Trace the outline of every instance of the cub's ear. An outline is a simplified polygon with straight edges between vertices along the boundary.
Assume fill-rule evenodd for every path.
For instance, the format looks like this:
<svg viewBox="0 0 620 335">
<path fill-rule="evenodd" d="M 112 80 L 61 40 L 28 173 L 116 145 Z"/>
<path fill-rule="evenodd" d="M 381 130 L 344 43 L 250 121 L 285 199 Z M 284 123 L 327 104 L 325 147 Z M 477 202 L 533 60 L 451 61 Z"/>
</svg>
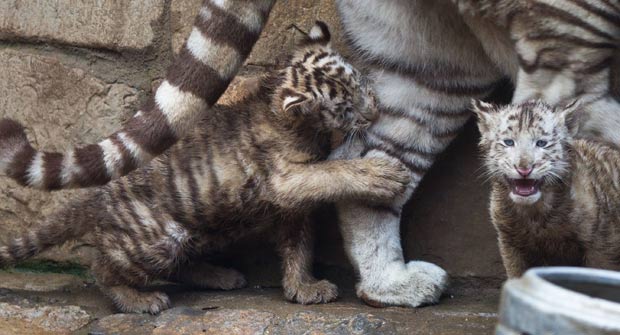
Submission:
<svg viewBox="0 0 620 335">
<path fill-rule="evenodd" d="M 288 114 L 306 114 L 311 112 L 312 99 L 311 99 L 304 95 L 296 92 L 290 89 L 286 89 L 281 92 L 282 111 Z"/>
<path fill-rule="evenodd" d="M 475 114 L 477 118 L 478 122 L 477 122 L 479 130 L 483 134 L 487 132 L 489 128 L 489 126 L 492 116 L 498 109 L 497 105 L 481 101 L 482 100 L 472 99 L 471 103 L 472 105 L 472 110 Z"/>
<path fill-rule="evenodd" d="M 314 26 L 311 29 L 309 33 L 306 33 L 295 25 L 290 26 L 300 31 L 304 35 L 303 39 L 299 43 L 300 45 L 304 45 L 313 44 L 317 43 L 325 45 L 329 45 L 331 38 L 331 34 L 328 27 L 324 22 L 320 21 L 316 21 Z"/>
<path fill-rule="evenodd" d="M 568 129 L 570 136 L 576 136 L 578 131 L 579 125 L 579 117 L 583 108 L 586 104 L 580 99 L 574 99 L 567 104 L 563 107 L 556 107 L 556 112 L 559 112 L 564 123 Z"/>
<path fill-rule="evenodd" d="M 308 35 L 308 38 L 315 42 L 323 43 L 326 44 L 330 42 L 331 38 L 331 34 L 328 27 L 326 23 L 317 20 L 314 25 L 311 29 Z"/>
</svg>

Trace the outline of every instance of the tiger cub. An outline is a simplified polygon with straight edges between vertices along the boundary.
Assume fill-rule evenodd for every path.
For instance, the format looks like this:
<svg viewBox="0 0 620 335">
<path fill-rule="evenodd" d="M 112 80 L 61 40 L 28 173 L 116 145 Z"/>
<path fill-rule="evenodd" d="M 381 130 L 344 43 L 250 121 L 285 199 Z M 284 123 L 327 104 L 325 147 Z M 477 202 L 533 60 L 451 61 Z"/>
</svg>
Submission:
<svg viewBox="0 0 620 335">
<path fill-rule="evenodd" d="M 367 128 L 377 116 L 374 96 L 362 75 L 330 48 L 330 32 L 323 23 L 318 22 L 293 52 L 288 66 L 262 80 L 259 89 L 243 101 L 231 106 L 219 106 L 208 111 L 190 134 L 148 165 L 100 189 L 96 189 L 88 200 L 76 203 L 38 227 L 22 234 L 0 247 L 0 263 L 5 266 L 33 256 L 47 248 L 74 239 L 83 239 L 96 247 L 98 254 L 91 269 L 99 287 L 121 311 L 157 313 L 169 307 L 169 299 L 164 292 L 145 292 L 138 289 L 155 279 L 174 280 L 201 288 L 234 289 L 245 285 L 244 277 L 236 270 L 218 267 L 201 261 L 204 257 L 219 251 L 237 239 L 259 231 L 272 230 L 283 261 L 283 289 L 287 299 L 303 304 L 329 302 L 337 297 L 337 287 L 326 280 L 319 281 L 312 276 L 312 229 L 307 217 L 316 204 L 346 199 L 387 200 L 404 191 L 410 179 L 409 172 L 400 164 L 383 159 L 327 160 L 330 149 L 330 137 L 334 131 L 352 132 Z M 22 135 L 22 129 L 5 121 L 2 131 Z M 112 141 L 104 145 L 112 148 L 123 148 Z"/>
<path fill-rule="evenodd" d="M 553 108 L 541 101 L 530 101 L 522 104 L 500 107 L 482 102 L 474 102 L 474 109 L 482 136 L 480 146 L 485 158 L 484 163 L 492 184 L 490 208 L 491 218 L 499 236 L 499 246 L 505 268 L 509 277 L 519 276 L 530 267 L 552 265 L 583 266 L 616 269 L 620 269 L 620 152 L 617 148 L 600 142 L 575 138 L 577 130 L 575 112 L 579 105 L 575 103 L 564 108 Z"/>
</svg>

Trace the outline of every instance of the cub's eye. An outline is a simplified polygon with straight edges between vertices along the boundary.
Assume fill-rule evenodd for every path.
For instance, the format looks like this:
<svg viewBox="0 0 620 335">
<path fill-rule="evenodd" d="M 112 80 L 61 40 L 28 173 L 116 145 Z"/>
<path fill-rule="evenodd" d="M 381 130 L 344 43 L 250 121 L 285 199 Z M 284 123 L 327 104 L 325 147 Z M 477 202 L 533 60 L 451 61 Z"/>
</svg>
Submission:
<svg viewBox="0 0 620 335">
<path fill-rule="evenodd" d="M 504 145 L 511 147 L 515 145 L 514 140 L 510 139 L 506 139 L 504 140 L 503 141 Z"/>
<path fill-rule="evenodd" d="M 543 140 L 539 140 L 536 142 L 536 146 L 542 148 L 546 147 L 548 143 L 547 141 Z"/>
</svg>

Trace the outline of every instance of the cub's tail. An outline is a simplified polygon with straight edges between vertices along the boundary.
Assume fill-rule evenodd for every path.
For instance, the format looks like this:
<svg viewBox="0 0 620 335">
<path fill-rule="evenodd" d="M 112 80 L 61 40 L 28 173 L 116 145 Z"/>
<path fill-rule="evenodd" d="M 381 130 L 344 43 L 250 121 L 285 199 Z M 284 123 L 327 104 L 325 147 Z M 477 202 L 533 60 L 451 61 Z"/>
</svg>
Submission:
<svg viewBox="0 0 620 335">
<path fill-rule="evenodd" d="M 9 238 L 0 244 L 0 267 L 10 266 L 34 256 L 53 246 L 59 245 L 71 240 L 76 240 L 91 230 L 98 218 L 98 216 L 92 204 L 97 202 L 92 200 L 88 202 L 83 202 L 77 205 L 68 207 L 47 219 L 40 225 L 31 228 L 14 236 Z"/>
</svg>

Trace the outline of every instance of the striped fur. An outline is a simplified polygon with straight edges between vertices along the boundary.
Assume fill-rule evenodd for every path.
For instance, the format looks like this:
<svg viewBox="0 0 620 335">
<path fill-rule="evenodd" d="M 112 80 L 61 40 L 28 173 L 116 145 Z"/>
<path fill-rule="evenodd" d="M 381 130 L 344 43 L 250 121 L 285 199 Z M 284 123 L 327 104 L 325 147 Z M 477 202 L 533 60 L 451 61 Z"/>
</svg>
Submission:
<svg viewBox="0 0 620 335">
<path fill-rule="evenodd" d="M 339 0 L 338 4 L 347 41 L 357 57 L 357 64 L 367 70 L 373 79 L 379 105 L 380 117 L 367 132 L 366 139 L 337 150 L 333 157 L 390 157 L 401 161 L 410 171 L 412 180 L 405 194 L 394 199 L 391 204 L 378 207 L 360 203 L 338 203 L 341 228 L 349 256 L 361 279 L 356 293 L 363 299 L 374 306 L 389 305 L 417 306 L 437 301 L 447 282 L 446 272 L 432 264 L 421 262 L 405 262 L 400 244 L 399 227 L 401 210 L 437 157 L 455 137 L 470 116 L 470 99 L 486 97 L 505 77 L 511 79 L 516 87 L 514 98 L 516 102 L 537 98 L 554 103 L 563 103 L 576 97 L 583 98 L 585 111 L 580 124 L 580 136 L 595 136 L 619 144 L 620 106 L 610 93 L 611 81 L 610 61 L 617 56 L 620 8 L 615 2 L 606 0 L 483 0 L 479 1 L 463 0 Z"/>
<path fill-rule="evenodd" d="M 353 133 L 366 129 L 377 114 L 374 96 L 363 76 L 331 49 L 325 24 L 318 24 L 293 54 L 290 65 L 264 79 L 258 92 L 233 106 L 216 106 L 198 121 L 190 134 L 147 165 L 101 188 L 92 191 L 93 195 L 83 203 L 74 205 L 45 223 L 0 246 L 0 265 L 8 265 L 35 255 L 46 248 L 89 233 L 85 238 L 97 249 L 98 255 L 92 269 L 98 284 L 121 311 L 157 313 L 169 306 L 169 300 L 163 292 L 141 292 L 136 289 L 158 278 L 166 278 L 208 288 L 230 289 L 242 286 L 246 282 L 238 271 L 195 262 L 222 249 L 234 241 L 259 231 L 272 231 L 283 259 L 283 284 L 285 296 L 290 300 L 306 304 L 332 301 L 337 295 L 337 288 L 327 281 L 318 281 L 312 275 L 312 229 L 307 216 L 320 203 L 346 199 L 372 199 L 385 201 L 404 191 L 409 179 L 406 169 L 400 164 L 380 159 L 370 160 L 326 161 L 330 148 L 330 137 L 336 131 Z"/>
<path fill-rule="evenodd" d="M 156 91 L 155 96 L 143 106 L 123 128 L 99 143 L 71 149 L 63 153 L 39 152 L 31 147 L 23 133 L 22 127 L 10 120 L 0 120 L 0 172 L 16 180 L 22 185 L 47 190 L 51 190 L 102 185 L 148 163 L 152 159 L 160 154 L 189 132 L 209 107 L 215 104 L 248 55 L 259 36 L 270 12 L 274 0 L 205 0 L 195 20 L 193 29 L 183 49 L 168 70 L 165 80 Z"/>
<path fill-rule="evenodd" d="M 485 164 L 492 187 L 490 210 L 493 223 L 498 233 L 499 244 L 505 268 L 509 277 L 521 276 L 531 266 L 585 266 L 620 270 L 620 151 L 616 148 L 597 141 L 574 138 L 574 106 L 566 109 L 554 108 L 540 102 L 526 103 L 499 107 L 487 104 L 478 104 L 476 110 L 482 135 L 480 146 L 485 159 Z M 519 193 L 518 183 L 533 184 L 533 191 L 526 190 L 526 194 Z M 523 177 L 523 167 L 533 168 L 527 176 Z M 522 169 L 521 175 L 516 169 Z"/>
<path fill-rule="evenodd" d="M 513 102 L 518 103 L 533 99 L 542 99 L 551 104 L 565 104 L 578 97 L 583 101 L 584 114 L 580 121 L 579 136 L 603 140 L 620 145 L 620 135 L 616 130 L 620 123 L 620 103 L 618 103 L 618 91 L 614 89 L 614 84 L 619 78 L 617 71 L 613 71 L 613 64 L 619 61 L 618 48 L 620 44 L 620 7 L 616 2 L 607 0 L 549 0 L 527 1 L 492 0 L 481 1 L 453 0 L 458 3 L 460 9 L 469 15 L 481 16 L 500 26 L 506 26 L 510 37 L 514 42 L 512 46 L 520 67 L 514 77 L 516 86 Z"/>
<path fill-rule="evenodd" d="M 620 106 L 610 90 L 615 85 L 617 95 L 618 72 L 610 71 L 611 63 L 619 64 L 617 53 L 620 6 L 613 0 L 400 0 L 337 0 L 348 42 L 360 62 L 376 81 L 381 114 L 379 121 L 368 133 L 367 142 L 357 141 L 337 151 L 337 157 L 389 157 L 402 161 L 411 172 L 412 180 L 407 192 L 388 205 L 377 207 L 359 203 L 340 204 L 341 226 L 350 257 L 361 278 L 357 293 L 373 305 L 391 304 L 413 306 L 436 301 L 446 284 L 445 271 L 425 262 L 404 262 L 399 237 L 399 224 L 401 208 L 435 160 L 456 135 L 469 116 L 468 108 L 469 100 L 486 96 L 501 78 L 510 78 L 516 86 L 514 102 L 537 98 L 560 104 L 577 96 L 586 101 L 579 128 L 579 136 L 600 138 L 620 144 Z M 250 35 L 252 42 L 258 34 L 234 34 L 239 21 L 246 27 L 263 25 L 270 3 L 266 3 L 260 15 L 251 14 L 258 1 L 205 1 L 205 8 L 197 20 L 198 30 L 213 38 L 215 45 L 209 45 L 194 31 L 185 50 L 168 75 L 172 87 L 162 86 L 161 98 L 182 103 L 178 108 L 164 112 L 153 102 L 144 110 L 156 113 L 141 113 L 121 131 L 102 143 L 73 150 L 64 155 L 54 153 L 38 154 L 27 142 L 19 126 L 6 120 L 0 124 L 0 170 L 25 185 L 47 189 L 86 186 L 105 182 L 123 175 L 157 155 L 184 133 L 202 104 L 190 96 L 177 95 L 174 86 L 195 93 L 208 105 L 218 96 L 227 82 L 208 78 L 195 69 L 196 59 L 192 52 L 205 52 L 197 58 L 213 63 L 207 73 L 229 74 L 245 55 L 238 42 Z M 213 59 L 218 43 L 228 39 L 234 40 L 233 48 L 221 48 L 222 58 Z M 200 29 L 201 22 L 207 22 L 208 29 Z M 252 43 L 244 43 L 245 50 L 251 48 Z"/>
</svg>

